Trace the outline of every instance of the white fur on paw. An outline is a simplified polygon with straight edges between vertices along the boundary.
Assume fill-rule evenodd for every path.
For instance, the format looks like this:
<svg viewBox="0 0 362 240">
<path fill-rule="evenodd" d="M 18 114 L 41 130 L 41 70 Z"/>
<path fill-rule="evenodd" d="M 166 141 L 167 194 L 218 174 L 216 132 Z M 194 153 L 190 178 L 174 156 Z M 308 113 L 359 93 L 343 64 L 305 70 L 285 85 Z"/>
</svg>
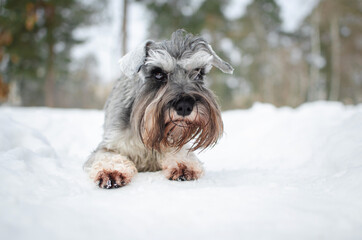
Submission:
<svg viewBox="0 0 362 240">
<path fill-rule="evenodd" d="M 115 188 L 123 186 L 129 183 L 133 177 L 137 172 L 137 170 L 133 162 L 119 154 L 108 152 L 99 151 L 95 153 L 92 157 L 94 158 L 91 166 L 87 170 L 91 179 L 95 182 L 102 188 Z"/>
<path fill-rule="evenodd" d="M 109 189 L 114 188 L 118 188 L 127 185 L 131 180 L 131 176 L 127 175 L 115 170 L 103 170 L 99 172 L 98 173 L 96 177 L 96 183 L 97 181 L 99 187 Z"/>
<path fill-rule="evenodd" d="M 163 172 L 167 179 L 171 180 L 186 181 L 194 180 L 198 179 L 203 175 L 204 171 L 202 166 L 200 162 L 196 161 L 183 161 L 179 162 L 174 162 L 171 164 L 167 164 L 163 166 Z"/>
</svg>

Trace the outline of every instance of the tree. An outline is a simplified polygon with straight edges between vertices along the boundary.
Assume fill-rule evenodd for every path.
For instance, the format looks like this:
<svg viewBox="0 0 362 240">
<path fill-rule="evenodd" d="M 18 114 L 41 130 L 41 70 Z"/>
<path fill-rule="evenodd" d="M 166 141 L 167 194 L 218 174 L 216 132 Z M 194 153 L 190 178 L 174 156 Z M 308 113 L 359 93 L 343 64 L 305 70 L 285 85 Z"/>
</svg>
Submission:
<svg viewBox="0 0 362 240">
<path fill-rule="evenodd" d="M 276 0 L 252 0 L 243 15 L 236 19 L 229 19 L 224 9 L 232 1 L 224 0 L 196 1 L 188 0 L 182 1 L 174 0 L 166 1 L 144 0 L 153 17 L 149 26 L 149 38 L 160 39 L 168 38 L 173 31 L 178 28 L 183 28 L 187 31 L 204 35 L 221 57 L 232 60 L 235 70 L 233 76 L 218 75 L 218 71 L 211 71 L 210 86 L 220 97 L 223 109 L 249 106 L 256 101 L 268 102 L 278 106 L 288 105 L 295 107 L 307 101 L 313 101 L 321 99 L 335 100 L 358 103 L 362 101 L 362 76 L 360 68 L 362 64 L 361 30 L 362 26 L 362 6 L 360 0 L 320 0 L 298 29 L 294 32 L 290 33 L 283 32 L 281 24 L 280 8 Z M 233 60 L 234 55 L 239 56 L 239 61 Z"/>
<path fill-rule="evenodd" d="M 312 31 L 308 31 L 307 33 L 311 39 L 319 38 L 318 45 L 320 58 L 323 62 L 318 71 L 320 76 L 318 84 L 311 85 L 310 88 L 323 93 L 323 99 L 338 101 L 344 101 L 348 103 L 352 102 L 357 103 L 361 101 L 359 97 L 362 92 L 362 76 L 360 70 L 360 66 L 362 63 L 362 50 L 358 43 L 361 38 L 360 33 L 362 26 L 362 7 L 359 0 L 337 0 L 333 1 L 321 0 L 309 16 L 305 19 L 303 27 L 316 26 L 315 16 L 318 16 L 318 32 L 319 36 Z M 315 52 L 314 43 L 310 47 L 306 52 Z M 314 68 L 312 60 L 310 67 L 312 70 Z"/>
<path fill-rule="evenodd" d="M 24 99 L 23 105 L 32 105 L 37 104 L 51 106 L 55 105 L 54 95 L 56 82 L 67 78 L 69 72 L 70 52 L 73 46 L 82 42 L 82 40 L 75 37 L 73 32 L 78 28 L 99 20 L 93 15 L 104 6 L 102 3 L 93 2 L 89 5 L 85 5 L 82 0 L 66 0 L 62 1 L 50 0 L 19 0 L 15 1 L 7 0 L 2 0 L 2 10 L 0 14 L 0 27 L 1 36 L 7 35 L 10 40 L 0 46 L 4 54 L 2 61 L 6 66 L 2 72 L 2 76 L 7 82 L 12 81 L 19 82 L 22 95 Z M 44 96 L 43 100 L 31 99 L 37 91 L 37 96 Z"/>
<path fill-rule="evenodd" d="M 245 14 L 238 19 L 233 23 L 238 29 L 234 34 L 233 39 L 236 45 L 240 48 L 246 59 L 248 58 L 251 60 L 242 63 L 240 72 L 243 79 L 245 79 L 250 84 L 253 95 L 253 100 L 261 101 L 274 102 L 275 97 L 273 90 L 273 85 L 278 81 L 272 77 L 277 76 L 276 67 L 274 64 L 276 55 L 275 55 L 278 44 L 272 41 L 278 41 L 280 34 L 281 20 L 279 14 L 280 10 L 279 7 L 274 0 L 253 0 L 247 7 Z"/>
<path fill-rule="evenodd" d="M 121 40 L 121 56 L 124 56 L 127 52 L 127 35 L 128 37 L 127 30 L 127 26 L 128 4 L 128 0 L 123 0 L 123 4 L 122 13 L 123 11 L 122 19 Z"/>
</svg>

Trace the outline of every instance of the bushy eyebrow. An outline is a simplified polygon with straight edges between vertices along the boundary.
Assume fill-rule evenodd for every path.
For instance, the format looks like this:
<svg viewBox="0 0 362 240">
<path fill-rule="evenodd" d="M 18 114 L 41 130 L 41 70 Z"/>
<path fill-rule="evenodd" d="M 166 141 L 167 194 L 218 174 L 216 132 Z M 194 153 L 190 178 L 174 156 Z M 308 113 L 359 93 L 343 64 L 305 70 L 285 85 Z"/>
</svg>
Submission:
<svg viewBox="0 0 362 240">
<path fill-rule="evenodd" d="M 183 68 L 188 71 L 192 71 L 193 69 L 202 68 L 207 68 L 207 66 L 211 66 L 211 64 L 213 57 L 211 54 L 205 51 L 199 51 L 195 53 L 187 53 L 183 54 L 181 59 L 177 61 L 177 64 L 181 66 Z"/>
<path fill-rule="evenodd" d="M 171 56 L 166 50 L 160 49 L 152 50 L 152 49 L 147 53 L 149 54 L 146 60 L 145 65 L 150 65 L 158 67 L 168 72 L 172 72 L 176 65 L 176 59 Z"/>
</svg>

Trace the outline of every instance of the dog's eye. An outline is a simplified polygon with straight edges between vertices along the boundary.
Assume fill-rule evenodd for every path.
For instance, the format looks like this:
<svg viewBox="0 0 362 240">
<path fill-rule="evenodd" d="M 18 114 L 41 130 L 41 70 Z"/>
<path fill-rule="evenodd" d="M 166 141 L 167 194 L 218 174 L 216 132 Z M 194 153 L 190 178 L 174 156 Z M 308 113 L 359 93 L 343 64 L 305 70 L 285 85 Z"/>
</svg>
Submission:
<svg viewBox="0 0 362 240">
<path fill-rule="evenodd" d="M 165 74 L 160 72 L 158 72 L 154 74 L 154 76 L 157 80 L 161 80 L 165 78 Z"/>
<path fill-rule="evenodd" d="M 199 68 L 195 69 L 195 71 L 196 73 L 194 79 L 195 81 L 199 81 L 203 80 L 205 73 L 204 74 L 204 69 L 202 68 Z"/>
<path fill-rule="evenodd" d="M 156 80 L 161 81 L 166 79 L 167 77 L 167 75 L 160 69 L 159 68 L 155 69 L 153 72 L 152 70 L 152 75 Z"/>
<path fill-rule="evenodd" d="M 196 75 L 195 80 L 198 81 L 203 80 L 203 75 L 199 73 L 199 74 Z"/>
</svg>

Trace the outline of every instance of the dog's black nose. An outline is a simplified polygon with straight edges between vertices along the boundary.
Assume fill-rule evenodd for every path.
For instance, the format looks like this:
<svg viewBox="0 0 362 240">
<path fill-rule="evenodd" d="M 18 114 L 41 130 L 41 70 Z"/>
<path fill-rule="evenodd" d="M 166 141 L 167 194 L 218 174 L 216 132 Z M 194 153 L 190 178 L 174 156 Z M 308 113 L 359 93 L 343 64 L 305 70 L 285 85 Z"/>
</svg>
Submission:
<svg viewBox="0 0 362 240">
<path fill-rule="evenodd" d="M 195 100 L 189 97 L 186 97 L 181 99 L 174 104 L 174 107 L 176 111 L 179 116 L 186 116 L 190 115 L 193 109 L 194 103 L 195 105 Z"/>
</svg>

